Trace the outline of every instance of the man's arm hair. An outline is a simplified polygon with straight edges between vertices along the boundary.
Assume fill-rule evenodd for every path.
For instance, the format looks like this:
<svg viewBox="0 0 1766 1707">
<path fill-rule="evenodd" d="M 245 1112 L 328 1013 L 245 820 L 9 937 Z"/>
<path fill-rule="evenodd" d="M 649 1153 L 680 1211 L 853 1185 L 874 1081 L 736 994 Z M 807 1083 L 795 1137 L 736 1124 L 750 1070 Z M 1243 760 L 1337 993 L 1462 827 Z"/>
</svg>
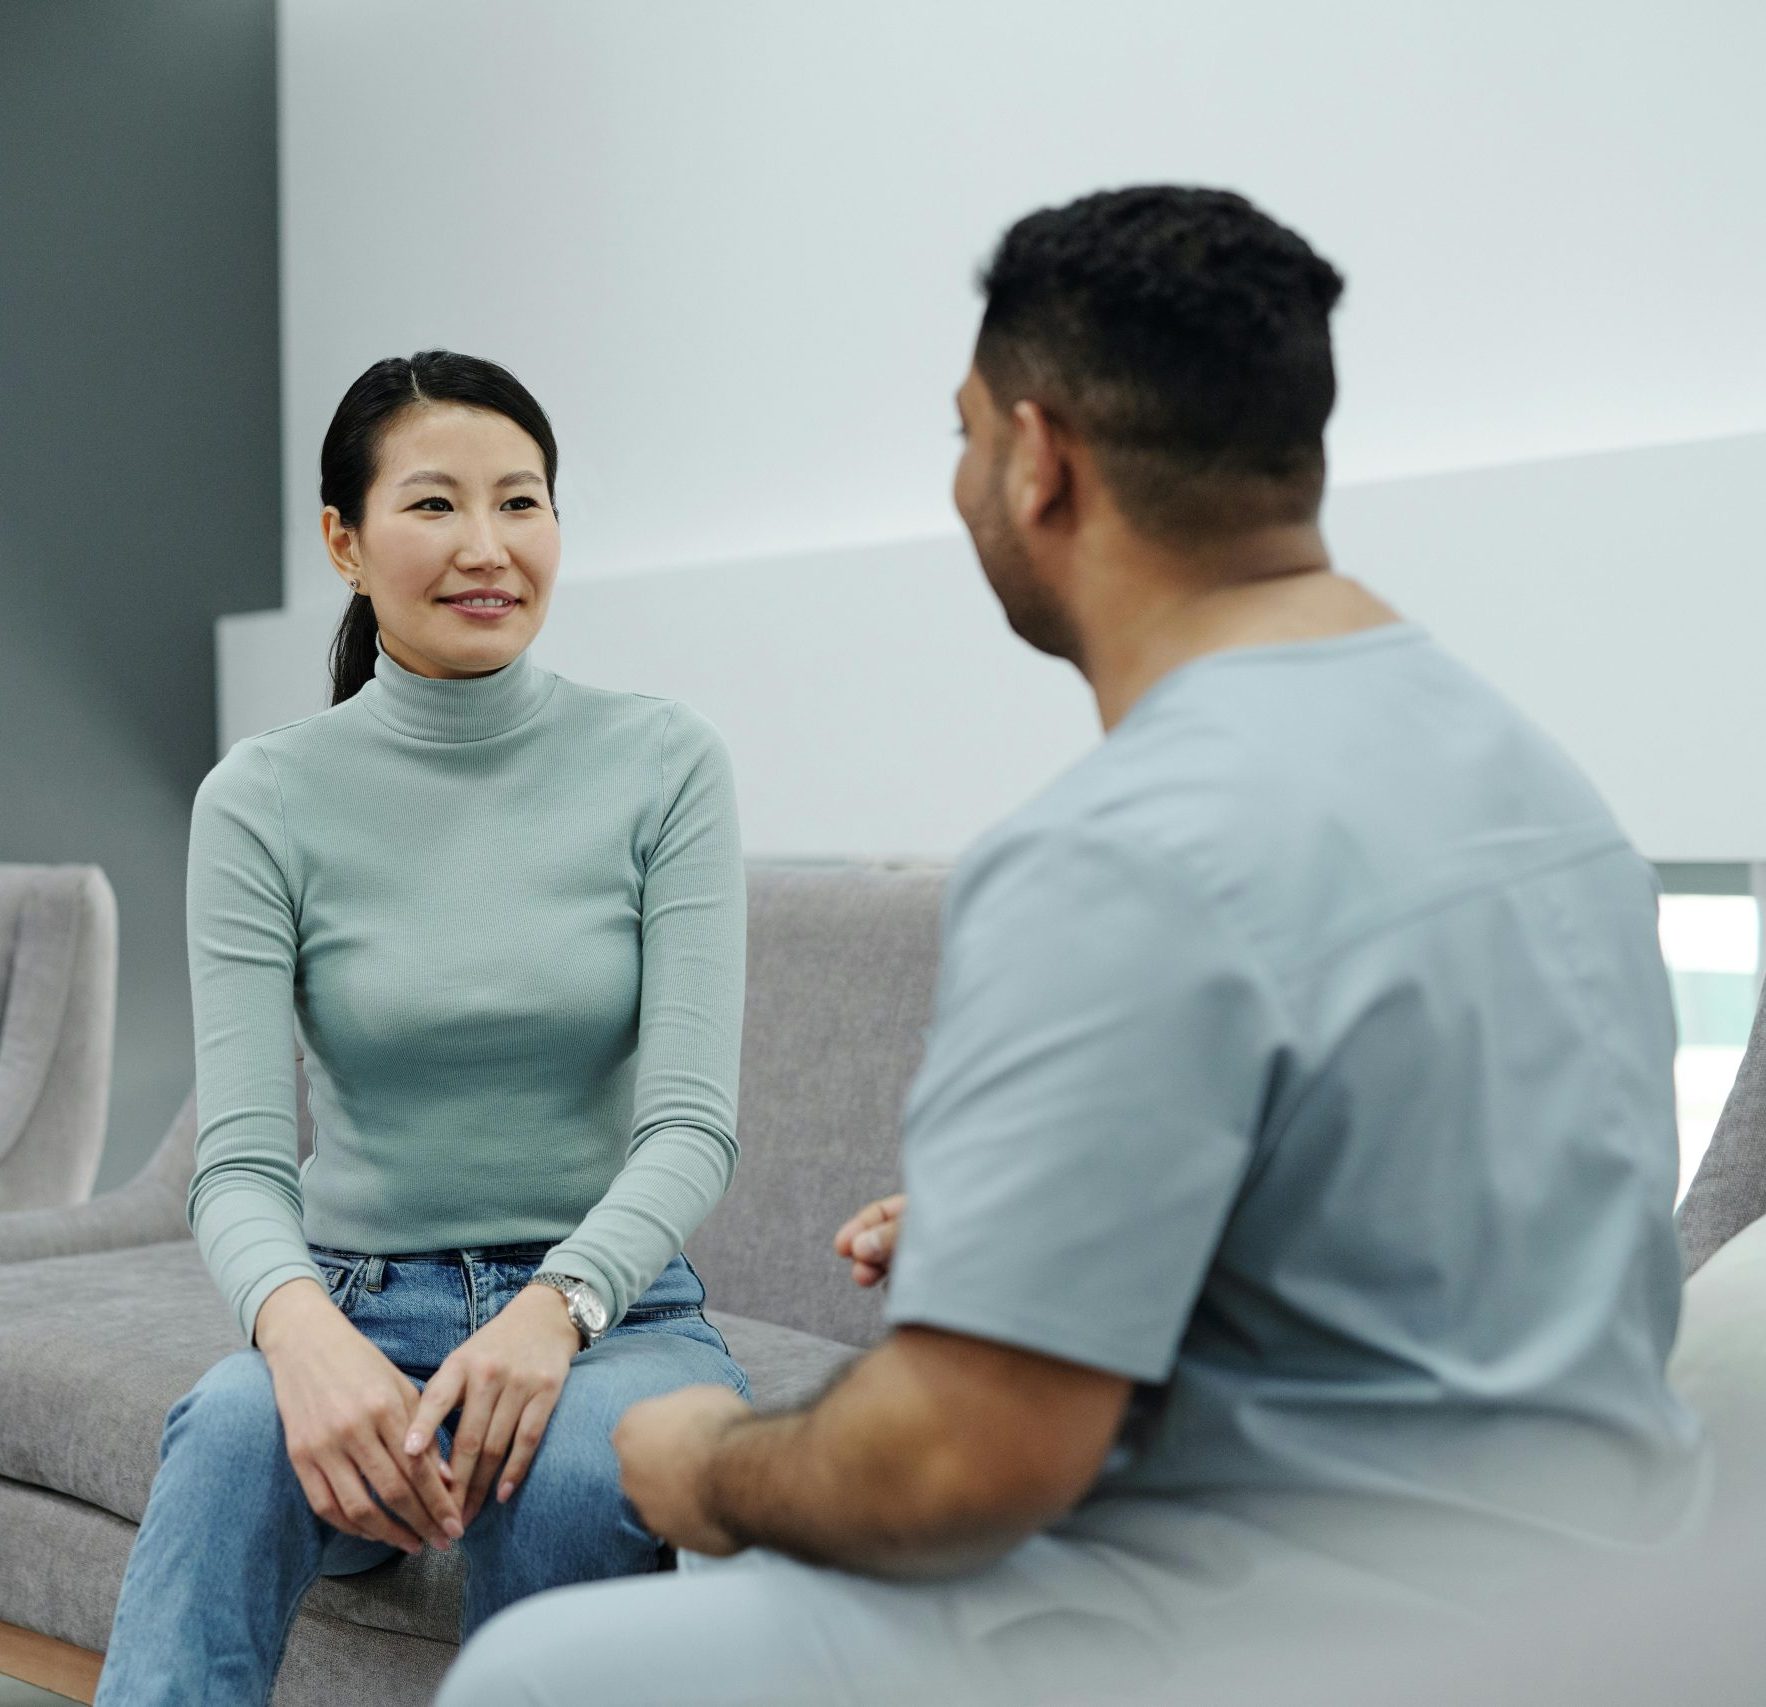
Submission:
<svg viewBox="0 0 1766 1707">
<path fill-rule="evenodd" d="M 1128 1377 L 991 1341 L 928 1327 L 901 1326 L 875 1349 L 846 1366 L 807 1408 L 739 1422 L 724 1435 L 711 1464 L 704 1493 L 709 1515 L 742 1543 L 763 1545 L 812 1563 L 895 1577 L 943 1576 L 985 1563 L 1072 1508 L 1092 1486 L 1118 1433 L 1134 1383 Z"/>
</svg>

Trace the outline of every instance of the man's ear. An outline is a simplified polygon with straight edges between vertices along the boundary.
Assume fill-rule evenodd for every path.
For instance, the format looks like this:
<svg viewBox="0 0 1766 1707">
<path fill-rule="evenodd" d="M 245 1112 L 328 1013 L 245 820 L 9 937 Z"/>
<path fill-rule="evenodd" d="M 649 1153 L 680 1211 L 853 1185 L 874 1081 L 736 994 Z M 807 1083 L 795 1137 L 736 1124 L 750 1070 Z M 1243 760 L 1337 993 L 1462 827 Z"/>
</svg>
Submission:
<svg viewBox="0 0 1766 1707">
<path fill-rule="evenodd" d="M 1011 411 L 1012 443 L 1009 455 L 1006 492 L 1013 519 L 1021 529 L 1043 528 L 1060 523 L 1069 512 L 1072 489 L 1072 467 L 1066 434 L 1041 405 L 1029 399 L 1019 399 Z"/>
</svg>

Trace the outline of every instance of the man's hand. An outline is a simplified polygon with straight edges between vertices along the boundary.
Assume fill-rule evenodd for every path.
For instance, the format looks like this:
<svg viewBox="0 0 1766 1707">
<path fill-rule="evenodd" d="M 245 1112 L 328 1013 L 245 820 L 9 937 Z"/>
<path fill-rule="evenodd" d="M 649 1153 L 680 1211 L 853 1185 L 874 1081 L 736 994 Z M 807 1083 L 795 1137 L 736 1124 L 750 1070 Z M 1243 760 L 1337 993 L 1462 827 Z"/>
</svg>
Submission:
<svg viewBox="0 0 1766 1707">
<path fill-rule="evenodd" d="M 709 1516 L 706 1507 L 710 1463 L 719 1444 L 730 1429 L 753 1415 L 750 1404 L 721 1384 L 695 1385 L 632 1405 L 610 1436 L 621 1463 L 622 1483 L 644 1523 L 656 1535 L 675 1546 L 714 1556 L 727 1556 L 741 1550 L 738 1542 Z"/>
<path fill-rule="evenodd" d="M 844 1224 L 835 1234 L 834 1245 L 837 1254 L 852 1261 L 852 1278 L 861 1286 L 875 1285 L 886 1277 L 895 1250 L 901 1217 L 906 1205 L 906 1195 L 898 1193 L 867 1205 Z"/>
<path fill-rule="evenodd" d="M 582 1349 L 581 1336 L 570 1319 L 565 1297 L 551 1286 L 529 1285 L 446 1358 L 424 1389 L 403 1444 L 406 1455 L 421 1456 L 440 1422 L 458 1406 L 461 1410 L 451 1453 L 452 1483 L 463 1503 L 462 1524 L 469 1527 L 501 1470 L 498 1501 L 506 1504 L 524 1479 L 561 1393 L 573 1358 Z"/>
</svg>

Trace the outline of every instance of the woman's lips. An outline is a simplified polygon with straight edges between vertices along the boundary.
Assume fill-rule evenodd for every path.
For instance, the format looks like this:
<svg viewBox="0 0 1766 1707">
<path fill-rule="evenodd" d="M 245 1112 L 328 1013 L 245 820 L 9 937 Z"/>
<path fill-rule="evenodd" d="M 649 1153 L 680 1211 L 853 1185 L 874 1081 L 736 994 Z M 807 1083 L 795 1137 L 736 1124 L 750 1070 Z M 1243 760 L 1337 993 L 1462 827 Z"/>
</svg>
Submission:
<svg viewBox="0 0 1766 1707">
<path fill-rule="evenodd" d="M 500 605 L 488 606 L 471 606 L 442 599 L 443 605 L 458 612 L 469 619 L 485 622 L 492 622 L 504 618 L 520 607 L 518 601 Z"/>
</svg>

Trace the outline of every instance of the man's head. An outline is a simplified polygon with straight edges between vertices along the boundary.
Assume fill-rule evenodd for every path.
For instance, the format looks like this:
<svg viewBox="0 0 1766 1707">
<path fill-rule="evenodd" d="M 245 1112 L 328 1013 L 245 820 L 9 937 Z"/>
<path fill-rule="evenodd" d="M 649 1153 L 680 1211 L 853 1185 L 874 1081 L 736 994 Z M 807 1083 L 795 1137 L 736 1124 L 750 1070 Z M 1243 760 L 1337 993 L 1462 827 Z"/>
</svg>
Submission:
<svg viewBox="0 0 1766 1707">
<path fill-rule="evenodd" d="M 1077 636 L 1046 564 L 1071 552 L 1077 534 L 1101 516 L 1156 547 L 1217 557 L 1234 536 L 1316 521 L 1324 483 L 1323 431 L 1336 392 L 1327 318 L 1343 287 L 1342 277 L 1300 238 L 1230 191 L 1149 185 L 1095 194 L 1024 217 L 1009 229 L 978 279 L 986 304 L 970 373 L 957 397 L 968 441 L 955 479 L 955 501 L 1013 629 L 1038 648 L 1078 661 Z"/>
</svg>

